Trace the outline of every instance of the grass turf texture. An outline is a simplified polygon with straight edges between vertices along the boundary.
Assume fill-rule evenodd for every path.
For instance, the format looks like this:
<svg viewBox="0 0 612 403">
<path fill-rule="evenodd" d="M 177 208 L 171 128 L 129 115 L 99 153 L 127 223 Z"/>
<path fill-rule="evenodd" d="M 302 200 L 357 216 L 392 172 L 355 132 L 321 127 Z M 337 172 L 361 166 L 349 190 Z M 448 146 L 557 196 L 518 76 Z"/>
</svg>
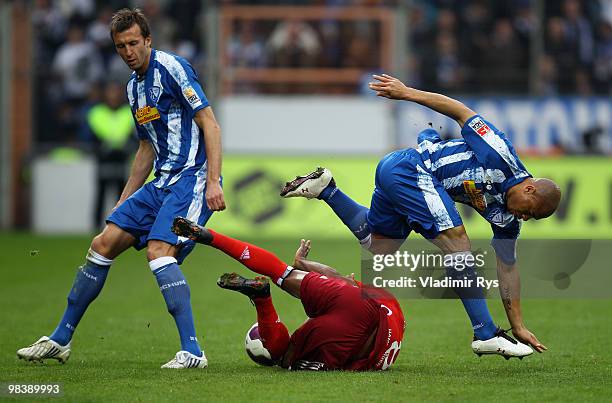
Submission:
<svg viewBox="0 0 612 403">
<path fill-rule="evenodd" d="M 62 383 L 63 396 L 55 400 L 86 401 L 182 401 L 203 400 L 220 401 L 512 401 L 598 401 L 610 399 L 610 380 L 612 376 L 612 353 L 610 348 L 612 300 L 524 300 L 523 309 L 527 324 L 550 349 L 548 353 L 507 361 L 497 356 L 477 357 L 470 351 L 471 331 L 460 302 L 452 300 L 401 300 L 408 325 L 401 353 L 392 370 L 382 373 L 294 373 L 275 368 L 260 367 L 250 361 L 242 348 L 245 332 L 255 320 L 255 310 L 244 296 L 220 289 L 214 283 L 222 272 L 235 271 L 248 275 L 248 271 L 220 252 L 203 246 L 198 246 L 182 268 L 192 289 L 192 301 L 199 337 L 209 359 L 209 369 L 181 371 L 162 370 L 158 367 L 171 358 L 179 348 L 177 332 L 142 252 L 128 251 L 112 266 L 105 288 L 86 314 L 75 335 L 72 356 L 65 366 L 53 361 L 40 365 L 16 360 L 15 351 L 53 330 L 63 311 L 75 269 L 82 261 L 90 239 L 82 237 L 41 237 L 0 233 L 0 264 L 2 284 L 0 302 L 2 315 L 0 365 L 0 382 L 21 383 Z M 314 240 L 311 257 L 331 265 L 346 273 L 359 270 L 359 249 L 354 243 Z M 300 303 L 275 288 L 272 294 L 279 313 L 291 332 L 306 318 Z M 286 260 L 293 256 L 297 242 L 257 240 L 258 244 L 273 251 Z M 505 318 L 500 301 L 492 300 L 490 305 L 495 318 L 500 321 Z"/>
</svg>

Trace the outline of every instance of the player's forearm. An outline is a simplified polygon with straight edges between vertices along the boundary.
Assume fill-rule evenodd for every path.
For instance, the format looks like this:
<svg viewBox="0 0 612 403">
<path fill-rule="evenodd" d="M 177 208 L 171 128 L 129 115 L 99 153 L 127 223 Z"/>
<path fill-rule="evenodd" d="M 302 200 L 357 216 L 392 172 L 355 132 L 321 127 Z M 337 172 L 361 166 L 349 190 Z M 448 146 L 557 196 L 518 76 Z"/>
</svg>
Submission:
<svg viewBox="0 0 612 403">
<path fill-rule="evenodd" d="M 457 121 L 460 126 L 462 127 L 468 119 L 476 114 L 476 113 L 459 101 L 441 94 L 424 91 L 413 88 L 407 88 L 404 94 L 403 100 L 417 103 L 427 107 L 437 112 L 445 115 Z"/>
<path fill-rule="evenodd" d="M 212 115 L 212 110 L 196 114 L 196 122 L 203 130 L 204 134 L 207 162 L 207 183 L 219 183 L 222 169 L 222 155 L 221 128 Z"/>
<path fill-rule="evenodd" d="M 524 324 L 522 316 L 520 300 L 520 275 L 516 264 L 508 265 L 498 259 L 497 264 L 497 273 L 500 286 L 500 294 L 507 317 L 513 329 L 516 330 L 523 328 Z"/>
<path fill-rule="evenodd" d="M 294 268 L 305 271 L 309 272 L 313 271 L 322 274 L 328 275 L 339 276 L 340 274 L 334 269 L 326 265 L 317 262 L 311 261 L 301 258 L 294 260 Z"/>
<path fill-rule="evenodd" d="M 130 175 L 123 190 L 120 198 L 117 204 L 121 203 L 130 196 L 144 184 L 152 169 L 154 157 L 154 154 L 150 145 L 143 145 L 142 143 L 137 152 L 132 165 Z"/>
</svg>

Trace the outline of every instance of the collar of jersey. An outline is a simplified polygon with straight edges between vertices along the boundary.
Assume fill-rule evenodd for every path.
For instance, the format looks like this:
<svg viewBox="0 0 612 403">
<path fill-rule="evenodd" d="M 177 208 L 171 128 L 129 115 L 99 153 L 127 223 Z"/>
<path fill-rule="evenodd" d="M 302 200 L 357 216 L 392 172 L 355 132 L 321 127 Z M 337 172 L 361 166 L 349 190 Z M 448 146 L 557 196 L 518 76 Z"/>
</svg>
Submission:
<svg viewBox="0 0 612 403">
<path fill-rule="evenodd" d="M 150 70 L 152 65 L 153 60 L 155 60 L 155 54 L 156 50 L 153 48 L 152 48 L 150 56 L 149 65 L 148 63 L 147 71 L 141 76 L 136 73 L 136 80 L 139 82 L 145 79 L 147 74 Z"/>
</svg>

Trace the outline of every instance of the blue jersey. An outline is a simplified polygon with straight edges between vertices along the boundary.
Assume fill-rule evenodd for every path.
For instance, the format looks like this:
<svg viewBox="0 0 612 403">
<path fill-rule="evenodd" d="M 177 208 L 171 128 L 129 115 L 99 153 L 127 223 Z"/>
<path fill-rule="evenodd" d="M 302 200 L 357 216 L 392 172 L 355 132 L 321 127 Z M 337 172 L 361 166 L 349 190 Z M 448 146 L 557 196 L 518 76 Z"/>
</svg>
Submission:
<svg viewBox="0 0 612 403">
<path fill-rule="evenodd" d="M 420 134 L 418 149 L 425 166 L 443 185 L 445 189 L 454 201 L 470 205 L 491 224 L 495 239 L 515 239 L 519 236 L 521 222 L 506 209 L 506 191 L 531 176 L 518 157 L 512 145 L 503 133 L 479 115 L 475 115 L 466 122 L 461 132 L 463 139 L 442 141 L 435 130 L 426 130 Z"/>
<path fill-rule="evenodd" d="M 206 158 L 203 134 L 193 119 L 196 112 L 210 105 L 200 85 L 196 73 L 190 64 L 184 59 L 178 56 L 158 50 L 152 49 L 148 68 L 144 76 L 138 76 L 134 71 L 127 85 L 127 94 L 136 124 L 138 138 L 151 143 L 156 155 L 154 166 L 156 180 L 153 185 L 159 189 L 175 184 L 181 177 L 192 175 L 205 178 L 206 170 Z"/>
</svg>

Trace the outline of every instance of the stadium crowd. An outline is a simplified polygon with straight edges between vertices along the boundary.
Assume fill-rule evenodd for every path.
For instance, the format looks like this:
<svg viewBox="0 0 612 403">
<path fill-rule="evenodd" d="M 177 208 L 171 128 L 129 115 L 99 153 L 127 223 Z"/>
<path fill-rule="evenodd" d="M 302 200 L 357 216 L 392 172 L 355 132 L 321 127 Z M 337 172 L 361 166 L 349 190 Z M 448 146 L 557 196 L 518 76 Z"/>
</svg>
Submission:
<svg viewBox="0 0 612 403">
<path fill-rule="evenodd" d="M 405 74 L 415 86 L 444 93 L 553 95 L 560 94 L 610 94 L 612 79 L 612 4 L 604 0 L 578 0 L 544 1 L 543 20 L 537 17 L 534 0 L 437 0 L 433 1 L 415 0 L 410 2 L 407 24 L 409 36 L 406 41 L 409 59 Z M 119 0 L 35 0 L 32 15 L 35 37 L 35 114 L 48 124 L 38 128 L 36 137 L 39 142 L 93 142 L 95 138 L 87 124 L 86 111 L 102 101 L 105 86 L 115 82 L 125 83 L 130 72 L 116 54 L 108 33 L 108 23 L 113 11 L 125 6 L 140 6 L 149 18 L 154 34 L 154 46 L 176 53 L 192 62 L 201 73 L 205 74 L 206 50 L 202 41 L 202 0 L 129 1 Z M 331 18 L 327 20 L 235 21 L 224 50 L 226 66 L 259 67 L 298 67 L 361 68 L 364 72 L 376 71 L 381 40 L 376 20 L 341 22 Z M 401 0 L 221 0 L 214 3 L 220 7 L 232 5 L 275 5 L 378 6 L 397 7 Z M 252 85 L 238 88 L 238 92 L 256 92 L 261 89 Z M 321 86 L 314 92 L 325 93 L 325 87 Z M 530 84 L 530 77 L 535 74 L 537 79 Z M 358 86 L 349 91 L 360 92 Z"/>
</svg>

